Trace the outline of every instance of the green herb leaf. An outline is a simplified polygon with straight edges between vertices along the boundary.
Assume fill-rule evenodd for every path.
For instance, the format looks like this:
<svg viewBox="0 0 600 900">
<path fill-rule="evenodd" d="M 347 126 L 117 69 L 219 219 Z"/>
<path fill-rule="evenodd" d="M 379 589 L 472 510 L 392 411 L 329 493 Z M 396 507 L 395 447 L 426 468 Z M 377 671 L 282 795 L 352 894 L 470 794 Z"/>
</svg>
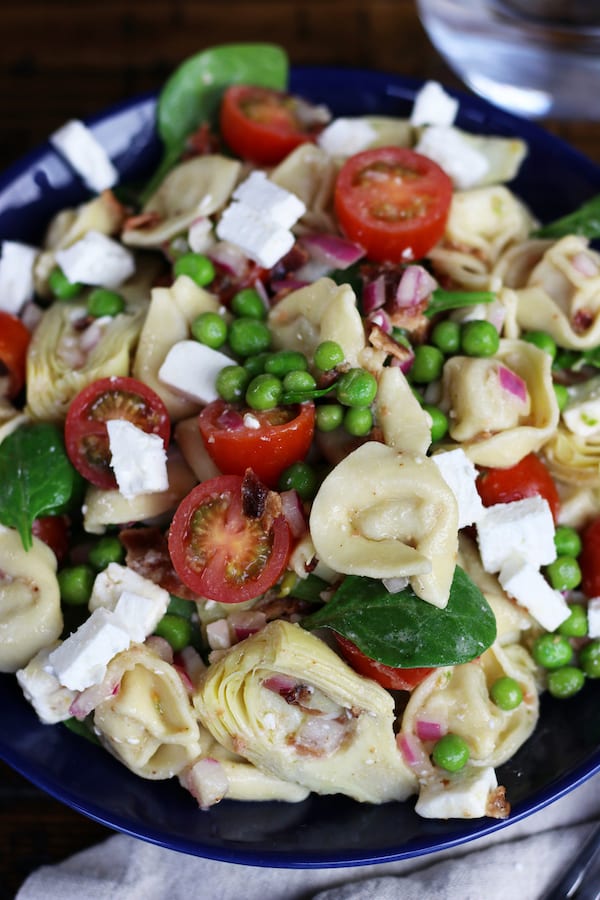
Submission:
<svg viewBox="0 0 600 900">
<path fill-rule="evenodd" d="M 164 145 L 164 156 L 157 171 L 144 192 L 144 200 L 149 197 L 171 169 L 180 159 L 188 136 L 204 122 L 215 123 L 223 91 L 231 84 L 243 83 L 283 90 L 287 87 L 289 66 L 285 51 L 276 45 L 265 43 L 243 43 L 217 46 L 199 53 L 189 58 L 180 65 L 166 82 L 160 94 L 157 107 L 157 129 Z"/>
<path fill-rule="evenodd" d="M 494 614 L 480 590 L 460 567 L 456 567 L 447 607 L 442 610 L 418 598 L 410 587 L 395 594 L 389 593 L 381 581 L 359 576 L 347 576 L 332 598 L 322 609 L 303 620 L 302 625 L 309 630 L 326 627 L 349 639 L 370 658 L 389 666 L 398 668 L 431 667 L 462 664 L 476 658 L 492 644 L 496 636 L 496 623 Z"/>
<path fill-rule="evenodd" d="M 320 398 L 321 397 L 326 396 L 333 391 L 336 386 L 335 382 L 326 388 L 320 389 L 315 389 L 303 391 L 288 391 L 283 393 L 280 402 L 283 405 L 292 405 Z"/>
<path fill-rule="evenodd" d="M 100 742 L 93 730 L 92 725 L 85 720 L 79 720 L 73 717 L 63 720 L 63 725 L 72 732 L 96 745 L 100 746 Z"/>
<path fill-rule="evenodd" d="M 24 548 L 28 550 L 32 545 L 31 527 L 34 519 L 40 516 L 62 512 L 79 490 L 80 478 L 67 456 L 61 431 L 55 425 L 48 423 L 35 423 L 22 426 L 6 437 L 0 446 L 0 522 L 19 531 Z"/>
<path fill-rule="evenodd" d="M 552 222 L 534 231 L 532 236 L 544 238 L 559 238 L 569 234 L 577 234 L 591 239 L 600 238 L 600 194 L 597 194 L 573 212 Z"/>
<path fill-rule="evenodd" d="M 432 318 L 435 315 L 449 310 L 491 302 L 495 299 L 495 293 L 488 291 L 447 291 L 437 287 L 432 293 L 425 315 Z"/>
<path fill-rule="evenodd" d="M 290 596 L 312 603 L 322 603 L 322 595 L 323 591 L 329 590 L 330 586 L 325 580 L 311 573 L 305 578 L 298 578 L 294 586 L 290 592 Z"/>
</svg>

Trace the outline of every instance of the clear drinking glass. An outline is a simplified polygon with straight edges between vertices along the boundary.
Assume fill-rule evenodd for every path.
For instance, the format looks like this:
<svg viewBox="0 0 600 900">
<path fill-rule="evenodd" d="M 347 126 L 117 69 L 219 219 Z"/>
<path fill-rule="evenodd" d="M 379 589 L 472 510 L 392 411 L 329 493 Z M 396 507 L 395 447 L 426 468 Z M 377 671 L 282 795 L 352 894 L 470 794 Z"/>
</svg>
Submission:
<svg viewBox="0 0 600 900">
<path fill-rule="evenodd" d="M 422 23 L 432 43 L 450 66 L 472 90 L 498 106 L 526 117 L 546 117 L 600 120 L 600 0 L 416 0 Z"/>
</svg>

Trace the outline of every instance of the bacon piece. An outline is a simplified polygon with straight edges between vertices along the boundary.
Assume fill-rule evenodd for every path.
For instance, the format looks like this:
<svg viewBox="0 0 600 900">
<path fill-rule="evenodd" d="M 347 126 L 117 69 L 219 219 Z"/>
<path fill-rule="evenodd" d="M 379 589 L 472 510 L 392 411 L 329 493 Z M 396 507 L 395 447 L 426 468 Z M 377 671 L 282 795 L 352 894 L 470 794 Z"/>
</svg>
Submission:
<svg viewBox="0 0 600 900">
<path fill-rule="evenodd" d="M 173 567 L 168 549 L 167 535 L 156 527 L 144 527 L 142 528 L 127 528 L 120 531 L 119 538 L 126 550 L 126 564 L 133 570 L 162 587 L 170 593 L 187 600 L 195 601 L 199 599 L 198 595 L 191 591 L 179 578 Z"/>
<path fill-rule="evenodd" d="M 509 816 L 511 809 L 510 804 L 506 798 L 506 787 L 500 784 L 495 790 L 490 793 L 486 809 L 486 815 L 493 818 L 503 819 Z"/>
</svg>

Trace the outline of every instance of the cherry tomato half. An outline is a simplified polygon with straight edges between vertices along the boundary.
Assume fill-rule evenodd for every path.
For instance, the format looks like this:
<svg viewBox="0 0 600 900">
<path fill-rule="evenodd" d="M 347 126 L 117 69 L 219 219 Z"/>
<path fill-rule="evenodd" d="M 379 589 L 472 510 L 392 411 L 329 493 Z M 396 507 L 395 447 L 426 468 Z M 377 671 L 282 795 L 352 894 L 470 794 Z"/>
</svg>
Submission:
<svg viewBox="0 0 600 900">
<path fill-rule="evenodd" d="M 548 469 L 539 457 L 532 452 L 514 466 L 506 468 L 491 468 L 483 471 L 477 479 L 476 486 L 484 506 L 489 506 L 499 503 L 506 503 L 538 495 L 546 499 L 551 509 L 554 521 L 557 521 L 560 504 L 557 487 Z"/>
<path fill-rule="evenodd" d="M 225 142 L 236 155 L 260 165 L 274 165 L 280 162 L 293 150 L 302 143 L 313 141 L 322 125 L 307 114 L 311 108 L 307 102 L 289 94 L 264 87 L 244 85 L 232 85 L 223 94 L 220 110 L 220 130 Z"/>
<path fill-rule="evenodd" d="M 19 318 L 4 311 L 0 311 L 0 377 L 4 374 L 9 375 L 8 397 L 13 398 L 20 392 L 25 383 L 26 355 L 31 336 L 30 332 Z"/>
<path fill-rule="evenodd" d="M 259 597 L 278 580 L 286 566 L 290 550 L 290 532 L 284 516 L 277 516 L 267 531 L 259 518 L 247 516 L 243 511 L 242 491 L 243 477 L 236 475 L 224 475 L 205 481 L 194 488 L 180 504 L 171 523 L 168 541 L 169 551 L 174 568 L 183 583 L 199 596 L 225 603 L 237 603 Z"/>
<path fill-rule="evenodd" d="M 382 686 L 390 690 L 400 690 L 411 691 L 432 672 L 434 668 L 394 668 L 367 657 L 353 642 L 338 634 L 334 635 L 342 654 L 346 660 L 355 671 L 364 676 L 376 681 Z"/>
<path fill-rule="evenodd" d="M 288 407 L 279 407 L 264 411 L 248 410 L 254 423 L 259 422 L 258 427 L 249 427 L 244 424 L 244 413 L 221 400 L 216 400 L 206 406 L 199 415 L 198 422 L 201 435 L 208 453 L 222 473 L 242 475 L 247 468 L 251 468 L 260 480 L 270 487 L 275 488 L 280 474 L 293 463 L 304 459 L 311 445 L 314 433 L 315 413 L 314 404 L 310 402 Z"/>
<path fill-rule="evenodd" d="M 582 549 L 578 559 L 582 574 L 581 590 L 589 598 L 600 596 L 600 517 L 591 521 L 585 528 L 581 536 L 582 540 Z"/>
<path fill-rule="evenodd" d="M 170 439 L 170 418 L 162 399 L 149 387 L 136 379 L 124 376 L 113 376 L 94 381 L 80 392 L 71 403 L 65 423 L 65 442 L 68 456 L 76 469 L 92 484 L 104 489 L 117 488 L 117 483 L 110 465 L 111 457 L 106 422 L 112 419 L 125 419 L 145 432 L 159 435 L 167 447 Z"/>
<path fill-rule="evenodd" d="M 435 162 L 408 148 L 392 146 L 363 151 L 349 158 L 342 166 L 335 185 L 334 200 L 335 211 L 341 228 L 349 238 L 363 247 L 370 259 L 379 262 L 404 262 L 424 257 L 443 235 L 452 196 L 453 187 L 450 178 Z"/>
</svg>

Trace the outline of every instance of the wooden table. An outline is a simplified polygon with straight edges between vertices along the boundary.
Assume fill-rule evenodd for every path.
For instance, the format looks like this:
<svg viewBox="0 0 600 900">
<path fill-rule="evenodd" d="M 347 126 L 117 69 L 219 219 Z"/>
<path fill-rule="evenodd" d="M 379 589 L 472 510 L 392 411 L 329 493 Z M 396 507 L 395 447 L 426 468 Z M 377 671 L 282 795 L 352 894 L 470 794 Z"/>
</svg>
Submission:
<svg viewBox="0 0 600 900">
<path fill-rule="evenodd" d="M 134 94 L 157 89 L 181 59 L 215 43 L 270 40 L 283 45 L 293 63 L 347 65 L 372 68 L 424 78 L 435 78 L 451 86 L 461 86 L 431 46 L 417 18 L 413 0 L 222 0 L 213 4 L 195 0 L 145 0 L 105 0 L 101 3 L 39 0 L 21 0 L 3 11 L 0 74 L 1 169 L 35 146 L 69 118 L 91 115 Z M 110 835 L 110 831 L 54 801 L 0 763 L 0 896 L 12 897 L 28 873 L 41 864 L 55 862 Z M 548 128 L 600 163 L 600 123 L 576 122 L 547 122 Z"/>
</svg>

